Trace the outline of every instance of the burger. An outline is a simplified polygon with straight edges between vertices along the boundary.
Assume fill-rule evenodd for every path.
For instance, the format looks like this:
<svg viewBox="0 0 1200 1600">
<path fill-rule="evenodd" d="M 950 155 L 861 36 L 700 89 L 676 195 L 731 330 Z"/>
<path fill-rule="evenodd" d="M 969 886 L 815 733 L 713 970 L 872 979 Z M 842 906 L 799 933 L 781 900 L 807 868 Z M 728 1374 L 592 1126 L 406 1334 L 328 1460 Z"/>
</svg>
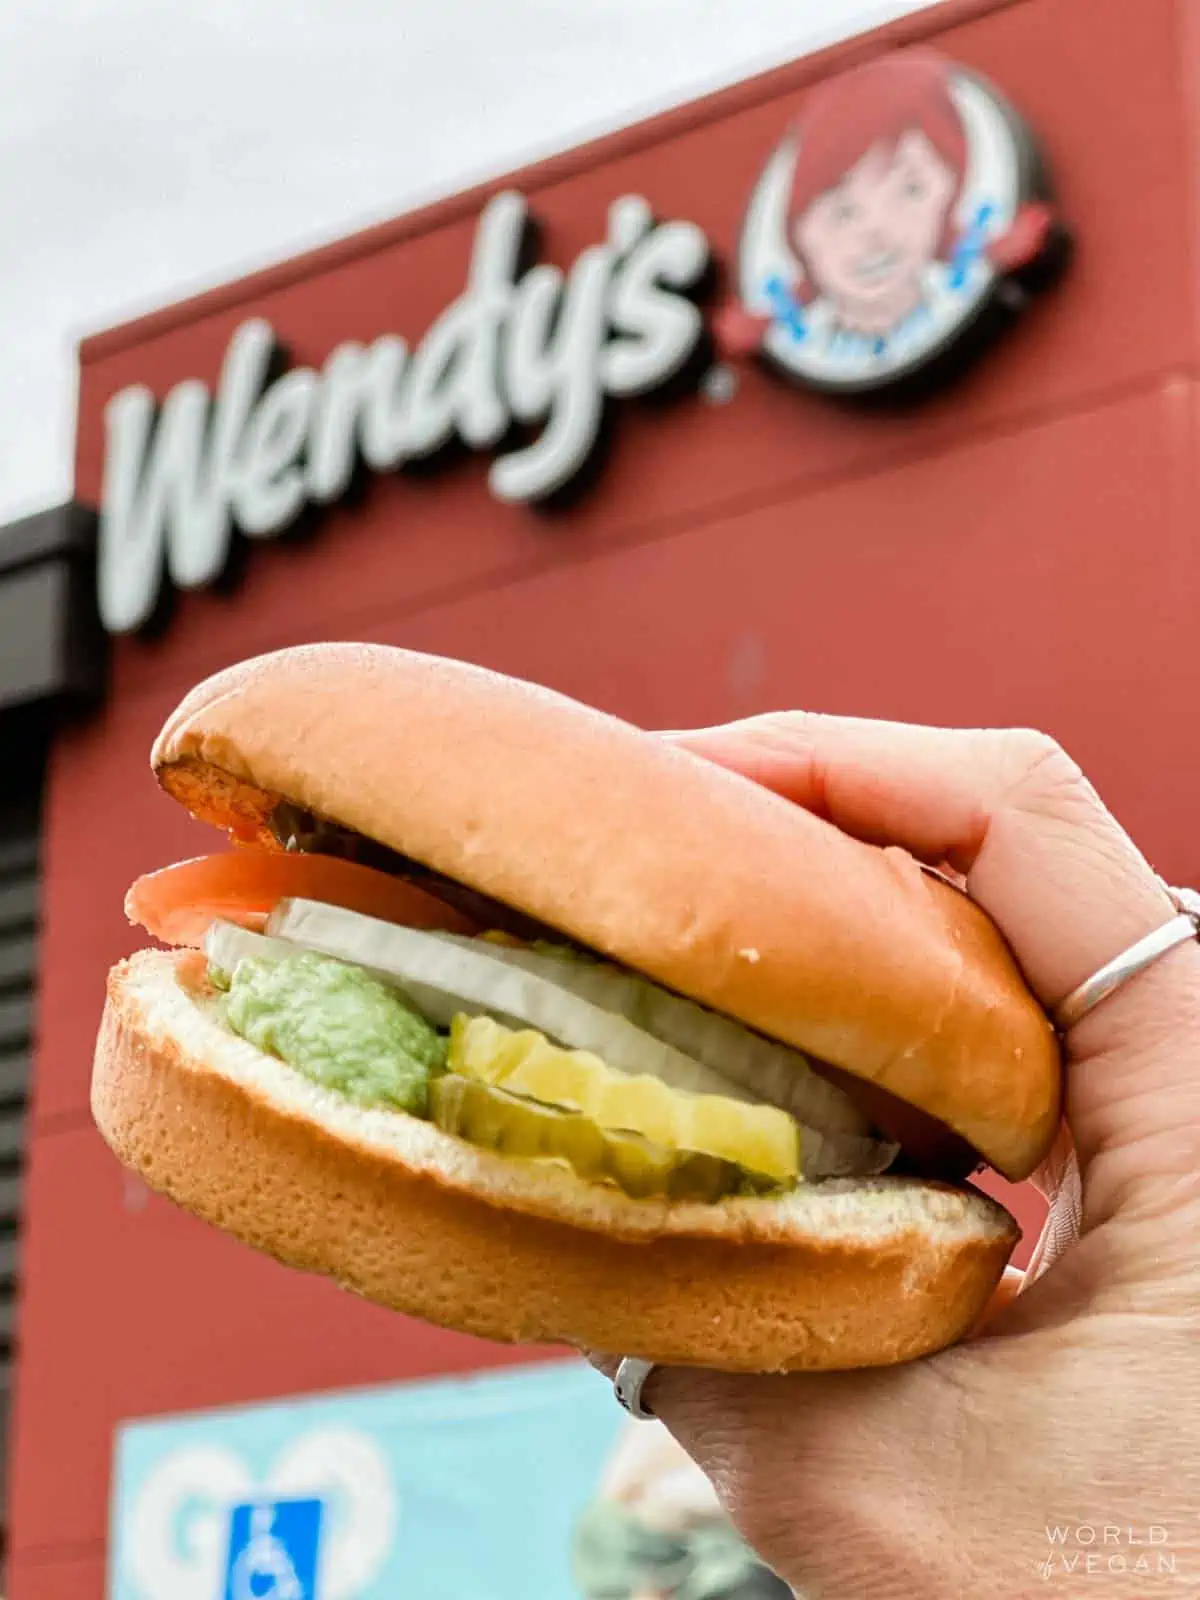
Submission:
<svg viewBox="0 0 1200 1600">
<path fill-rule="evenodd" d="M 384 1306 L 497 1341 L 553 1342 L 672 1363 L 748 1371 L 851 1368 L 903 1362 L 953 1342 L 975 1326 L 1020 1235 L 1009 1213 L 968 1182 L 982 1164 L 1021 1181 L 1047 1152 L 1059 1121 L 1061 1064 L 1055 1037 L 995 927 L 962 892 L 900 851 L 870 845 L 667 740 L 546 690 L 461 663 L 375 645 L 325 644 L 271 654 L 221 672 L 188 694 L 155 741 L 151 767 L 166 794 L 232 840 L 232 848 L 149 873 L 130 887 L 125 910 L 157 943 L 112 969 L 93 1068 L 92 1113 L 118 1159 L 183 1208 L 293 1267 L 318 1272 Z"/>
</svg>

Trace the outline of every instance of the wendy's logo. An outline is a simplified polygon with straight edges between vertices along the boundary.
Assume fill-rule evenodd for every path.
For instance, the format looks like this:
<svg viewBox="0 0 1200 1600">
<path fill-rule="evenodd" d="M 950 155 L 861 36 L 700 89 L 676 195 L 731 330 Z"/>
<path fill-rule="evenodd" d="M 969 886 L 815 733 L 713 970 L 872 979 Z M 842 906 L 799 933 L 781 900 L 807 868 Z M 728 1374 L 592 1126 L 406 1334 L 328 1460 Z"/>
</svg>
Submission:
<svg viewBox="0 0 1200 1600">
<path fill-rule="evenodd" d="M 1055 212 L 1042 160 L 1029 129 L 994 90 L 973 74 L 929 51 L 910 50 L 883 57 L 820 85 L 771 155 L 749 201 L 736 257 L 736 301 L 717 315 L 717 342 L 727 354 L 759 354 L 774 368 L 812 387 L 846 393 L 877 390 L 940 374 L 963 344 L 977 344 L 1064 264 L 1068 237 Z"/>
</svg>

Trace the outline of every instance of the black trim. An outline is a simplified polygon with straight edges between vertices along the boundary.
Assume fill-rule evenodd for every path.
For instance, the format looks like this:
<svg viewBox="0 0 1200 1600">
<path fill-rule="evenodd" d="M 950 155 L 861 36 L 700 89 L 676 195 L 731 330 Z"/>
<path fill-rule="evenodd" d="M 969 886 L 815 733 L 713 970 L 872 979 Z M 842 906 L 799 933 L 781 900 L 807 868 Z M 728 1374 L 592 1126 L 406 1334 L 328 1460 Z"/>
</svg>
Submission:
<svg viewBox="0 0 1200 1600">
<path fill-rule="evenodd" d="M 20 520 L 0 529 L 0 713 L 32 704 L 92 705 L 103 696 L 107 675 L 107 640 L 99 622 L 96 600 L 96 515 L 82 505 L 68 504 Z"/>
<path fill-rule="evenodd" d="M 54 701 L 46 700 L 0 712 L 0 955 L 0 1504 L 7 1499 L 8 1405 L 17 1339 L 16 1320 L 21 1243 L 22 1188 L 26 1130 L 26 1108 L 37 1028 L 36 1005 L 39 947 L 42 798 L 47 756 L 58 715 Z M 62 547 L 35 543 L 31 538 L 24 547 L 22 572 L 34 571 L 55 558 L 48 551 Z"/>
<path fill-rule="evenodd" d="M 31 515 L 0 528 L 0 581 L 22 566 L 55 558 L 91 555 L 95 542 L 95 515 L 84 506 L 70 503 Z"/>
</svg>

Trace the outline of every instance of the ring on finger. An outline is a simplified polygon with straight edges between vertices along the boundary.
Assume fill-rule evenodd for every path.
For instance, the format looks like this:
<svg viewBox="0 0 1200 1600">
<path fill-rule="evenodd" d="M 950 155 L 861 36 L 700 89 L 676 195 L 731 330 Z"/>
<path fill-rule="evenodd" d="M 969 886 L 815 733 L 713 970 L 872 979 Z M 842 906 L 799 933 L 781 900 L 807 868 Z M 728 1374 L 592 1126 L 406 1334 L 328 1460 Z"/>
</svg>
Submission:
<svg viewBox="0 0 1200 1600">
<path fill-rule="evenodd" d="M 647 1406 L 643 1398 L 644 1386 L 656 1367 L 655 1363 L 636 1358 L 621 1358 L 612 1381 L 614 1394 L 618 1402 L 631 1416 L 640 1421 L 655 1420 L 655 1415 Z"/>
</svg>

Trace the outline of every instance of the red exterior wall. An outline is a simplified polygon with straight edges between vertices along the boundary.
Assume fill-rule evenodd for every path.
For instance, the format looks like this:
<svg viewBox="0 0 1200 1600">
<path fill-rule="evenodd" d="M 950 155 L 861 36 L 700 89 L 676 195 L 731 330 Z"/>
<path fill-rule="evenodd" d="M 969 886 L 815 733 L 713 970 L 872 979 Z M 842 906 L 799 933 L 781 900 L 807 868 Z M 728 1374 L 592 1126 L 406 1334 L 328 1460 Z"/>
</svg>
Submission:
<svg viewBox="0 0 1200 1600">
<path fill-rule="evenodd" d="M 1194 882 L 1200 849 L 1177 790 L 1200 772 L 1194 622 L 1200 575 L 1193 525 L 1197 458 L 1194 97 L 1197 42 L 1181 1 L 1117 0 L 1020 0 L 944 8 L 539 168 L 517 180 L 546 224 L 545 252 L 564 263 L 601 236 L 607 203 L 621 192 L 645 193 L 661 216 L 694 219 L 727 255 L 754 179 L 812 76 L 881 45 L 924 35 L 1004 88 L 1040 133 L 1080 246 L 1072 273 L 968 379 L 923 408 L 892 417 L 852 411 L 749 372 L 733 404 L 622 411 L 615 451 L 586 502 L 552 524 L 488 498 L 479 459 L 436 478 L 375 480 L 361 505 L 327 514 L 315 539 L 256 550 L 235 595 L 186 598 L 163 641 L 120 643 L 108 710 L 58 748 L 50 800 L 45 973 L 29 1179 L 10 1577 L 15 1600 L 90 1600 L 101 1595 L 110 1435 L 122 1418 L 495 1363 L 516 1355 L 402 1321 L 271 1265 L 178 1214 L 122 1176 L 89 1124 L 86 1086 L 106 967 L 139 942 L 120 914 L 133 875 L 209 844 L 158 792 L 144 765 L 161 718 L 198 676 L 245 654 L 305 639 L 356 636 L 464 656 L 557 686 L 653 727 L 706 723 L 782 704 L 951 723 L 1040 723 L 1070 746 L 1168 876 Z M 319 363 L 334 343 L 389 330 L 416 336 L 460 288 L 482 194 L 476 193 L 84 345 L 78 447 L 78 496 L 98 497 L 105 398 L 133 380 L 164 390 L 185 375 L 213 380 L 229 334 L 252 307 L 270 318 L 298 361 Z"/>
</svg>

